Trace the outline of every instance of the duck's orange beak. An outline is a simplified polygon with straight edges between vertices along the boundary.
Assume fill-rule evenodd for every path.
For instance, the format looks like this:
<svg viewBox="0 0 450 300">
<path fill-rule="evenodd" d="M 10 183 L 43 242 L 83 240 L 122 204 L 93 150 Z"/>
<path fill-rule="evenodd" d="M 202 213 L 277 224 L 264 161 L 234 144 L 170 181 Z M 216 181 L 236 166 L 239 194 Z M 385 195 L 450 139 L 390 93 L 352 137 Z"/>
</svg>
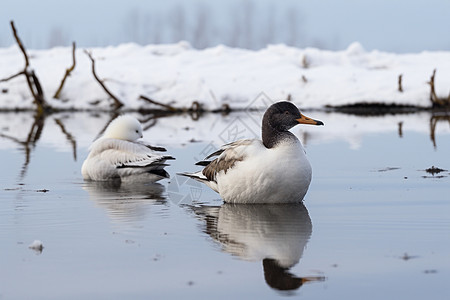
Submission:
<svg viewBox="0 0 450 300">
<path fill-rule="evenodd" d="M 325 124 L 321 121 L 312 119 L 301 114 L 301 117 L 295 120 L 299 123 L 302 124 L 319 125 L 323 125 Z"/>
</svg>

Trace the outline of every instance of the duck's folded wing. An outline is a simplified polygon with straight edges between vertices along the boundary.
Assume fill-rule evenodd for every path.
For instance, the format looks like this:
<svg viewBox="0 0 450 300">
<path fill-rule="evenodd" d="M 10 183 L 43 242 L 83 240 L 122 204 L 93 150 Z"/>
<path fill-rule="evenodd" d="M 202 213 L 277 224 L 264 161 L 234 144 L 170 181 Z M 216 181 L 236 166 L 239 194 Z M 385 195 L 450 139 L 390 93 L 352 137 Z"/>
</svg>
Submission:
<svg viewBox="0 0 450 300">
<path fill-rule="evenodd" d="M 102 160 L 109 162 L 119 168 L 124 168 L 128 167 L 139 168 L 153 166 L 156 168 L 162 168 L 165 166 L 164 161 L 175 158 L 168 156 L 163 156 L 156 154 L 145 145 L 122 140 L 112 139 L 104 139 L 96 142 L 91 152 L 98 154 Z"/>
<path fill-rule="evenodd" d="M 159 146 L 155 146 L 151 145 L 144 141 L 140 141 L 139 143 L 145 146 L 151 150 L 154 151 L 162 152 L 166 152 L 167 150 L 166 148 Z"/>
<path fill-rule="evenodd" d="M 202 173 L 207 179 L 211 181 L 215 181 L 218 173 L 222 171 L 227 172 L 231 168 L 238 162 L 243 160 L 254 152 L 263 147 L 261 141 L 255 140 L 246 139 L 227 144 L 223 146 L 218 150 L 206 157 L 205 160 L 198 162 L 197 165 L 201 165 L 205 166 Z M 215 157 L 216 155 L 217 157 L 210 161 L 208 159 Z"/>
</svg>

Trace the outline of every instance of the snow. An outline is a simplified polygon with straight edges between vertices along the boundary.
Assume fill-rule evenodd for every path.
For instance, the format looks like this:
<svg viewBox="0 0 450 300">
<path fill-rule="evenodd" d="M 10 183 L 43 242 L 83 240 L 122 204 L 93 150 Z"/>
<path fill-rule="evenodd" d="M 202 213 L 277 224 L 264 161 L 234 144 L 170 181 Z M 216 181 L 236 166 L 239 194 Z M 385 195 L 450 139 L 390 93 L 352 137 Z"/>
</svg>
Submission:
<svg viewBox="0 0 450 300">
<path fill-rule="evenodd" d="M 199 101 L 205 109 L 214 110 L 227 103 L 231 108 L 240 109 L 252 107 L 257 97 L 264 95 L 274 101 L 285 99 L 290 95 L 293 102 L 302 108 L 321 108 L 328 105 L 340 105 L 364 102 L 429 106 L 429 82 L 433 69 L 437 69 L 435 84 L 437 96 L 448 97 L 450 88 L 450 52 L 428 52 L 401 54 L 365 50 L 361 44 L 353 43 L 344 51 L 329 51 L 312 48 L 301 49 L 282 45 L 270 45 L 258 51 L 226 47 L 222 45 L 202 50 L 195 50 L 186 41 L 175 44 L 140 46 L 136 44 L 123 44 L 118 46 L 88 49 L 96 61 L 96 72 L 110 90 L 125 104 L 124 109 L 156 108 L 151 104 L 139 99 L 141 94 L 157 101 L 179 107 L 190 107 L 193 101 Z M 83 49 L 76 49 L 77 66 L 67 80 L 61 96 L 66 102 L 52 98 L 66 70 L 72 63 L 72 50 L 69 46 L 43 50 L 28 50 L 31 66 L 36 71 L 44 90 L 47 101 L 53 106 L 59 108 L 94 109 L 110 109 L 111 100 L 95 80 L 91 71 L 91 63 Z M 6 82 L 0 82 L 0 109 L 31 108 L 35 107 L 23 75 Z M 0 49 L 0 79 L 18 73 L 24 66 L 24 57 L 17 46 Z M 403 92 L 398 92 L 398 77 L 403 74 Z M 100 101 L 97 106 L 90 103 Z"/>
</svg>

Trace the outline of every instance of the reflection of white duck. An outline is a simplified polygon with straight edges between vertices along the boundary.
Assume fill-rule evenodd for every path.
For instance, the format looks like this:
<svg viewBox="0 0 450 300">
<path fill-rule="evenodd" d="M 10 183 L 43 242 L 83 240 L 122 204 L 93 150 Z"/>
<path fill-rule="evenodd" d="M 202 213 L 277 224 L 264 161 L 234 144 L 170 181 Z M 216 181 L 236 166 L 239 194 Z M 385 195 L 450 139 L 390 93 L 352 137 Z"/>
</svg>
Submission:
<svg viewBox="0 0 450 300">
<path fill-rule="evenodd" d="M 288 272 L 289 268 L 297 264 L 302 256 L 303 252 L 312 232 L 312 224 L 306 207 L 301 203 L 280 205 L 245 205 L 225 204 L 219 207 L 210 207 L 206 206 L 193 208 L 196 214 L 202 218 L 206 223 L 204 231 L 221 244 L 223 250 L 244 260 L 257 261 L 262 261 L 267 284 L 276 289 L 283 290 L 297 289 L 305 282 L 323 280 L 323 277 L 308 277 L 300 278 Z"/>
<path fill-rule="evenodd" d="M 112 220 L 119 222 L 134 222 L 145 218 L 148 210 L 151 206 L 165 204 L 166 202 L 163 194 L 165 190 L 163 185 L 158 183 L 148 182 L 146 174 L 131 176 L 128 181 L 91 181 L 83 183 L 83 189 L 87 191 L 91 199 L 99 206 L 105 209 Z"/>
<path fill-rule="evenodd" d="M 82 175 L 85 180 L 103 181 L 119 179 L 125 180 L 129 175 L 147 174 L 149 179 L 153 181 L 170 177 L 164 169 L 166 160 L 175 158 L 168 156 L 157 155 L 153 150 L 160 151 L 167 151 L 164 148 L 151 146 L 137 140 L 143 137 L 143 132 L 142 127 L 139 121 L 133 117 L 129 116 L 119 116 L 110 123 L 102 136 L 91 145 L 89 154 L 82 166 Z"/>
<path fill-rule="evenodd" d="M 225 145 L 202 161 L 196 164 L 204 166 L 203 170 L 195 173 L 182 173 L 181 175 L 190 177 L 204 183 L 215 191 L 219 193 L 225 202 L 234 203 L 286 203 L 287 201 L 298 202 L 303 199 L 308 189 L 311 179 L 312 170 L 304 149 L 297 137 L 288 130 L 296 125 L 301 124 L 324 125 L 321 121 L 314 120 L 302 115 L 296 106 L 289 102 L 283 101 L 274 104 L 268 108 L 264 115 L 262 123 L 262 141 L 254 139 L 239 140 Z"/>
</svg>

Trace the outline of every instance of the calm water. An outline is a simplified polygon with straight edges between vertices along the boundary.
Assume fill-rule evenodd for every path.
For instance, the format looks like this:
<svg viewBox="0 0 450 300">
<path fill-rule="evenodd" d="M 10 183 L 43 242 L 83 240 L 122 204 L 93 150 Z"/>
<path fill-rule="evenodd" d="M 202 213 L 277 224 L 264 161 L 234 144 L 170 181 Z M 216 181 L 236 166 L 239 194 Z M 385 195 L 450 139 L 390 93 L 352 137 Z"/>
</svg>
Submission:
<svg viewBox="0 0 450 300">
<path fill-rule="evenodd" d="M 121 185 L 86 183 L 81 178 L 80 169 L 89 145 L 111 118 L 107 115 L 59 114 L 34 122 L 31 114 L 0 114 L 0 246 L 0 299 L 92 299 L 207 298 L 260 298 L 265 299 L 293 297 L 307 299 L 448 299 L 450 272 L 450 172 L 446 171 L 433 175 L 424 171 L 431 166 L 450 169 L 450 132 L 448 119 L 424 114 L 365 118 L 320 112 L 307 112 L 309 116 L 325 121 L 325 127 L 297 127 L 292 130 L 304 143 L 313 168 L 313 181 L 303 205 L 224 205 L 217 194 L 200 184 L 175 175 L 179 172 L 196 170 L 194 162 L 222 143 L 234 137 L 252 137 L 258 133 L 258 115 L 232 114 L 228 116 L 206 115 L 195 121 L 188 115 L 146 121 L 145 139 L 167 147 L 169 153 L 178 159 L 167 169 L 173 178 L 155 184 L 135 182 Z M 43 252 L 27 248 L 35 240 L 43 241 Z"/>
</svg>

